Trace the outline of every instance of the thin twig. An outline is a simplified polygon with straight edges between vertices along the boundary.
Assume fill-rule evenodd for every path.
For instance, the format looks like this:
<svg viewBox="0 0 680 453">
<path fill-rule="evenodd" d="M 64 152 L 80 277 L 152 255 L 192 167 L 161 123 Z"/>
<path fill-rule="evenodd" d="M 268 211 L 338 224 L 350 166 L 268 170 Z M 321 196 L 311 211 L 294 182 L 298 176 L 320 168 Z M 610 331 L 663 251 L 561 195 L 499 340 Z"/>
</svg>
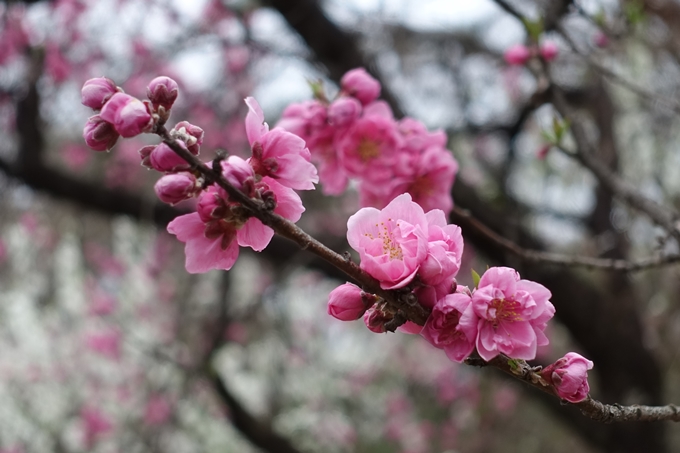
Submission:
<svg viewBox="0 0 680 453">
<path fill-rule="evenodd" d="M 604 66 L 587 54 L 579 49 L 564 27 L 559 23 L 556 28 L 572 50 L 586 61 L 591 66 L 603 75 L 618 84 L 626 88 L 644 100 L 648 102 L 652 100 L 662 105 L 668 106 L 674 112 L 680 114 L 680 102 L 675 99 L 662 96 L 647 90 L 629 81 L 623 77 Z"/>
<path fill-rule="evenodd" d="M 454 206 L 453 214 L 466 220 L 469 225 L 500 247 L 526 261 L 547 263 L 567 267 L 578 266 L 593 269 L 598 269 L 627 272 L 634 272 L 672 264 L 680 262 L 680 255 L 676 254 L 663 256 L 652 257 L 634 261 L 569 255 L 525 249 L 514 242 L 498 234 L 473 216 L 466 210 Z"/>
<path fill-rule="evenodd" d="M 644 213 L 655 223 L 663 228 L 680 243 L 680 231 L 675 223 L 679 215 L 674 209 L 662 205 L 646 197 L 633 186 L 613 172 L 597 159 L 590 144 L 584 127 L 567 102 L 561 89 L 551 82 L 551 96 L 552 104 L 562 117 L 567 118 L 571 121 L 570 129 L 577 146 L 576 152 L 570 152 L 558 146 L 565 154 L 578 160 L 582 165 L 590 170 L 605 187 L 632 207 Z"/>
<path fill-rule="evenodd" d="M 617 404 L 611 405 L 600 402 L 589 396 L 584 401 L 577 403 L 569 403 L 581 410 L 582 414 L 593 420 L 605 423 L 639 421 L 669 421 L 680 422 L 680 407 L 672 404 L 661 406 L 650 406 L 640 405 L 622 406 Z M 503 354 L 501 354 L 487 362 L 478 357 L 471 357 L 464 362 L 472 366 L 490 366 L 500 370 L 525 383 L 544 392 L 559 398 L 553 386 L 545 382 L 536 369 L 521 360 L 513 359 Z"/>
</svg>

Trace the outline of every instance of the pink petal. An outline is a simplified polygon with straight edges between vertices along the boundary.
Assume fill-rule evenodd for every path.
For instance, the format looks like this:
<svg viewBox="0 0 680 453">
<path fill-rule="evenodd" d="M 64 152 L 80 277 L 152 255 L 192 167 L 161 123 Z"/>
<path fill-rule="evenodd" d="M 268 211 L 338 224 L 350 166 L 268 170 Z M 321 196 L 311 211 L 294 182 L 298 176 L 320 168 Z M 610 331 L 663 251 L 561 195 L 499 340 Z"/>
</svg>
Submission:
<svg viewBox="0 0 680 453">
<path fill-rule="evenodd" d="M 258 218 L 251 217 L 237 233 L 237 238 L 239 246 L 249 247 L 258 252 L 263 250 L 270 242 L 274 234 L 274 230 L 263 224 Z"/>
<path fill-rule="evenodd" d="M 244 100 L 249 109 L 245 122 L 247 136 L 251 146 L 263 136 L 269 130 L 268 126 L 264 121 L 264 114 L 258 102 L 252 97 L 248 97 Z"/>
</svg>

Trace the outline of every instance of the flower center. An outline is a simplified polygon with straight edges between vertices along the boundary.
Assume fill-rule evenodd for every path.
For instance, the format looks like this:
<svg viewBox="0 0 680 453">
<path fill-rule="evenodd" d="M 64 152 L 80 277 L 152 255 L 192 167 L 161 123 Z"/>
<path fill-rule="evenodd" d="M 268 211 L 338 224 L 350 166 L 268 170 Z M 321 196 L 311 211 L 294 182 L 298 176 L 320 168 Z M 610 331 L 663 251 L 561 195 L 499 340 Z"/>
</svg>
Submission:
<svg viewBox="0 0 680 453">
<path fill-rule="evenodd" d="M 388 219 L 387 223 L 383 222 L 377 223 L 375 225 L 378 229 L 378 237 L 376 238 L 370 233 L 365 233 L 365 236 L 374 239 L 378 239 L 382 240 L 382 245 L 383 253 L 389 256 L 390 260 L 403 260 L 403 251 L 399 243 L 395 240 L 391 226 L 392 219 Z M 399 223 L 396 223 L 396 227 L 399 227 Z"/>
<path fill-rule="evenodd" d="M 377 143 L 369 140 L 363 139 L 359 144 L 357 150 L 359 156 L 364 163 L 368 161 L 376 158 L 380 155 L 380 151 L 379 147 Z"/>
<path fill-rule="evenodd" d="M 523 320 L 519 313 L 520 305 L 519 303 L 513 300 L 503 299 L 493 299 L 487 309 L 487 317 L 492 323 L 495 330 L 501 322 L 515 322 Z"/>
</svg>

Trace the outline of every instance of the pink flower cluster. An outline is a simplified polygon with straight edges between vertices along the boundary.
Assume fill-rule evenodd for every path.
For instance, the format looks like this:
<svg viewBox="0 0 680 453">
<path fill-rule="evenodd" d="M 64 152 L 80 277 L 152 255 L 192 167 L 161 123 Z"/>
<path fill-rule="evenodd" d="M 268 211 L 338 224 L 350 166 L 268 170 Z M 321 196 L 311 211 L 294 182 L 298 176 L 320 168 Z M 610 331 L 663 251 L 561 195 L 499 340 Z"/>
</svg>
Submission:
<svg viewBox="0 0 680 453">
<path fill-rule="evenodd" d="M 396 198 L 382 210 L 363 208 L 348 220 L 348 243 L 361 255 L 360 267 L 379 281 L 383 289 L 408 289 L 417 297 L 418 303 L 432 312 L 423 328 L 407 321 L 401 329 L 410 333 L 419 333 L 434 346 L 444 350 L 450 359 L 460 362 L 466 358 L 476 349 L 479 355 L 487 361 L 502 353 L 514 358 L 529 360 L 535 358 L 538 346 L 549 344 L 543 330 L 556 311 L 549 300 L 551 293 L 540 284 L 522 279 L 515 270 L 504 267 L 489 268 L 472 291 L 456 284 L 455 277 L 460 268 L 463 245 L 460 227 L 446 223 L 443 211 L 435 209 L 426 213 L 407 193 Z M 366 304 L 367 296 L 358 289 L 350 289 L 347 283 L 330 294 L 328 312 L 340 320 L 356 319 L 363 313 L 366 326 L 374 332 L 385 332 L 385 323 L 394 317 L 379 303 Z"/>
<path fill-rule="evenodd" d="M 441 209 L 448 215 L 453 206 L 451 191 L 458 165 L 451 152 L 446 149 L 447 136 L 441 131 L 429 132 L 422 123 L 412 118 L 405 118 L 397 122 L 386 102 L 377 99 L 381 90 L 380 83 L 359 67 L 346 73 L 341 80 L 341 90 L 337 98 L 331 102 L 324 99 L 289 105 L 277 125 L 302 137 L 311 151 L 312 160 L 319 166 L 319 175 L 324 193 L 330 195 L 338 195 L 344 191 L 350 178 L 357 180 L 361 206 L 384 207 L 399 194 L 408 193 L 426 210 Z"/>
<path fill-rule="evenodd" d="M 192 170 L 191 165 L 173 151 L 166 142 L 156 145 L 145 146 L 139 151 L 143 166 L 164 173 L 154 187 L 158 197 L 166 203 L 175 204 L 193 197 L 198 197 L 197 212 L 178 217 L 168 224 L 168 231 L 186 244 L 186 270 L 191 273 L 199 273 L 214 269 L 230 269 L 238 258 L 239 246 L 250 247 L 257 251 L 263 250 L 273 237 L 274 231 L 254 217 L 220 187 L 206 184 L 200 173 Z M 298 220 L 305 208 L 295 190 L 311 190 L 318 181 L 317 170 L 310 160 L 312 156 L 301 138 L 281 128 L 269 129 L 260 106 L 254 98 L 244 100 L 250 109 L 244 124 L 253 155 L 247 161 L 235 155 L 219 162 L 224 178 L 250 198 L 261 201 L 268 209 L 294 222 Z M 148 100 L 143 102 L 126 94 L 109 79 L 101 78 L 88 80 L 82 90 L 82 104 L 102 112 L 88 120 L 84 135 L 89 146 L 97 150 L 111 149 L 119 136 L 128 137 L 151 131 L 158 124 L 164 124 L 170 116 L 170 110 L 178 95 L 178 83 L 167 77 L 162 76 L 152 80 L 147 89 Z M 181 120 L 169 133 L 178 145 L 195 156 L 199 155 L 204 133 L 202 128 Z"/>
<path fill-rule="evenodd" d="M 148 100 L 142 101 L 127 94 L 111 80 L 105 77 L 95 78 L 86 81 L 81 91 L 81 100 L 82 104 L 100 113 L 89 118 L 84 129 L 83 135 L 88 147 L 98 151 L 110 150 L 115 144 L 120 136 L 127 138 L 133 137 L 146 132 L 150 132 L 158 121 L 165 122 L 169 116 L 169 111 L 178 95 L 178 86 L 176 82 L 168 77 L 161 76 L 152 80 L 147 88 L 147 94 Z"/>
<path fill-rule="evenodd" d="M 293 189 L 302 190 L 313 189 L 318 180 L 316 169 L 310 161 L 310 154 L 301 138 L 280 128 L 269 129 L 260 106 L 254 98 L 249 97 L 245 100 L 249 108 L 245 124 L 253 156 L 246 160 L 233 155 L 221 162 L 222 174 L 231 184 L 251 198 L 261 200 L 265 205 L 273 207 L 273 212 L 293 222 L 297 221 L 305 210 L 299 196 Z M 199 192 L 197 212 L 178 217 L 168 225 L 168 231 L 176 235 L 179 240 L 186 243 L 186 270 L 191 273 L 199 273 L 214 269 L 230 269 L 238 258 L 239 246 L 248 247 L 260 252 L 268 245 L 275 232 L 256 218 L 251 216 L 219 186 L 212 186 Z M 181 175 L 167 175 L 160 179 L 156 187 L 160 198 L 163 192 L 159 185 L 163 184 L 164 178 Z M 187 189 L 188 194 L 194 189 Z"/>
</svg>

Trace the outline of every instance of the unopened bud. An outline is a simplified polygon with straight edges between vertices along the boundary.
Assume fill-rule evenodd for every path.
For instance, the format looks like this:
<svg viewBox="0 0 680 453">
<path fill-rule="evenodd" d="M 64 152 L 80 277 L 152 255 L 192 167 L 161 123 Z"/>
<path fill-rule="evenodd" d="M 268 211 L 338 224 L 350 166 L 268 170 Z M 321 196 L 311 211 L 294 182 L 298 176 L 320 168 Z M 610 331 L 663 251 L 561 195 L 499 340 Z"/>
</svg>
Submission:
<svg viewBox="0 0 680 453">
<path fill-rule="evenodd" d="M 104 105 L 119 89 L 111 79 L 103 77 L 89 79 L 85 82 L 81 90 L 81 100 L 82 104 L 95 110 L 100 110 Z"/>
<path fill-rule="evenodd" d="M 83 132 L 83 136 L 87 145 L 93 150 L 100 151 L 110 150 L 115 144 L 119 136 L 113 125 L 103 120 L 100 115 L 94 115 L 88 119 Z"/>
<path fill-rule="evenodd" d="M 190 173 L 181 173 L 165 175 L 158 180 L 154 187 L 157 196 L 164 202 L 173 205 L 189 198 L 195 194 L 197 187 L 197 181 L 195 176 Z"/>
<path fill-rule="evenodd" d="M 374 78 L 363 68 L 357 68 L 346 73 L 341 80 L 341 88 L 343 92 L 359 100 L 364 106 L 375 100 L 379 96 L 381 89 L 380 83 Z"/>
<path fill-rule="evenodd" d="M 179 89 L 178 84 L 171 78 L 164 76 L 160 76 L 152 80 L 147 87 L 147 96 L 156 110 L 160 105 L 167 111 L 171 108 L 177 98 Z"/>
<path fill-rule="evenodd" d="M 118 133 L 123 137 L 127 138 L 136 136 L 144 132 L 149 132 L 153 126 L 153 120 L 146 104 L 135 98 L 124 93 L 117 92 L 105 104 L 100 114 L 101 118 L 112 124 Z"/>
</svg>

